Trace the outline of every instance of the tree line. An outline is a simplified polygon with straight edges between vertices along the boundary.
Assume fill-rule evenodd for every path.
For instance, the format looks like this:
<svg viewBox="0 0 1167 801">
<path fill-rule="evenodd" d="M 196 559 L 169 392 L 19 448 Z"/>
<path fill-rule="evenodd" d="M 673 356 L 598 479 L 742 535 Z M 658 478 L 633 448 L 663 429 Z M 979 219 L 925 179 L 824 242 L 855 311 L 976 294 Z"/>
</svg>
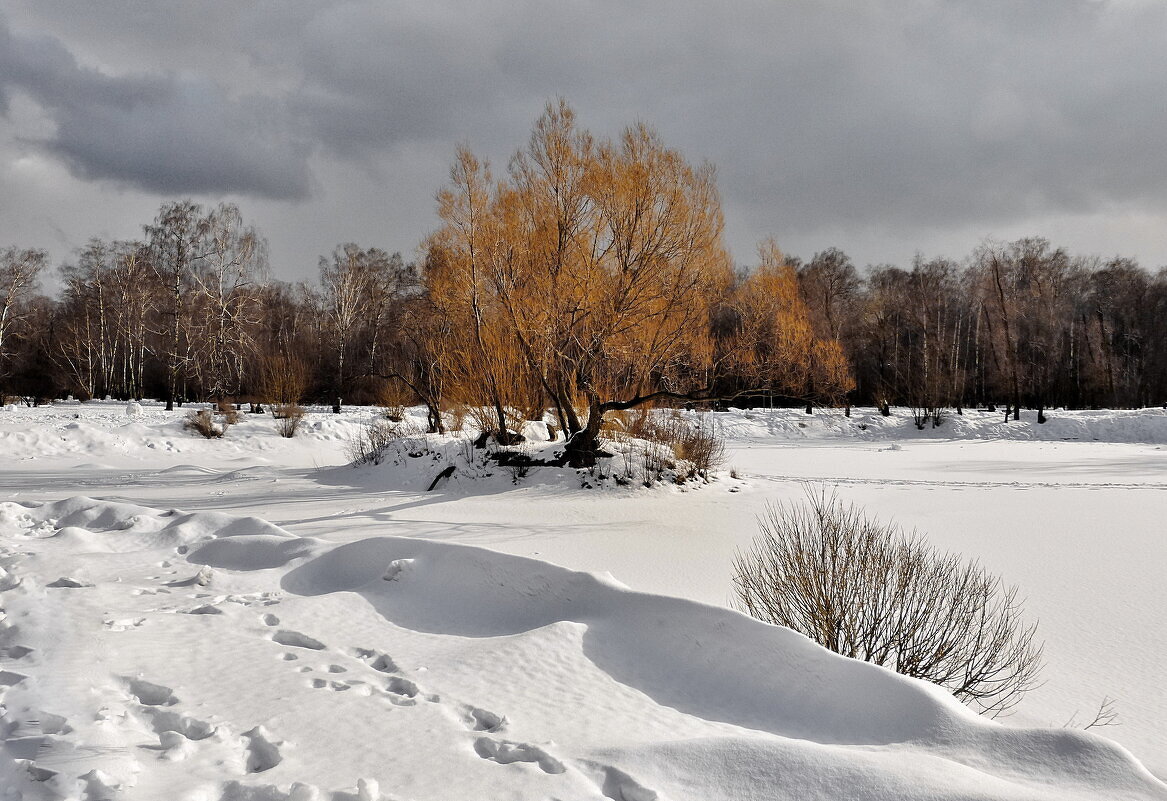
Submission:
<svg viewBox="0 0 1167 801">
<path fill-rule="evenodd" d="M 613 139 L 595 137 L 579 125 L 569 105 L 550 103 L 525 144 L 498 174 L 466 148 L 458 151 L 448 184 L 437 194 L 439 228 L 422 242 L 415 260 L 349 242 L 320 258 L 318 283 L 272 281 L 265 240 L 232 203 L 208 209 L 189 201 L 166 202 L 136 241 L 92 241 L 58 270 L 62 289 L 54 299 L 36 293 L 37 279 L 50 267 L 44 250 L 0 249 L 0 392 L 21 397 L 159 397 L 171 406 L 187 399 L 248 399 L 265 402 L 422 403 L 438 431 L 446 408 L 460 407 L 503 442 L 522 420 L 552 411 L 580 461 L 594 450 L 605 413 L 660 402 L 911 405 L 921 426 L 946 410 L 993 403 L 1022 408 L 1121 406 L 1159 405 L 1167 396 L 1167 279 L 1125 259 L 1081 258 L 1038 238 L 982 245 L 961 261 L 917 257 L 909 268 L 879 265 L 860 272 L 840 250 L 828 249 L 805 261 L 783 255 L 772 240 L 761 244 L 755 265 L 735 268 L 722 240 L 723 218 L 712 166 L 691 164 L 644 124 L 633 125 Z"/>
</svg>

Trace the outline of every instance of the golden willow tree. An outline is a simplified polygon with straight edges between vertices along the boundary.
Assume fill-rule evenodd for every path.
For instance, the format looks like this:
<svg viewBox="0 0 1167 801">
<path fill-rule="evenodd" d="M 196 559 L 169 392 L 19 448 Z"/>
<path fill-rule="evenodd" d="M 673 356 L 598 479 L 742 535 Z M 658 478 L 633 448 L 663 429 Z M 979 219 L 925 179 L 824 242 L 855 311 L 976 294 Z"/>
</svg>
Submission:
<svg viewBox="0 0 1167 801">
<path fill-rule="evenodd" d="M 435 308 L 453 322 L 451 339 L 444 344 L 451 397 L 494 410 L 492 424 L 500 441 L 508 441 L 508 409 L 540 409 L 550 401 L 569 437 L 566 455 L 575 465 L 593 459 L 604 414 L 665 399 L 706 400 L 718 397 L 726 369 L 761 363 L 770 351 L 755 349 L 752 312 L 734 316 L 739 323 L 715 336 L 714 320 L 732 300 L 734 270 L 722 241 L 723 219 L 712 166 L 694 167 L 643 124 L 628 127 L 617 140 L 599 140 L 577 126 L 573 110 L 559 100 L 537 121 L 526 149 L 515 156 L 501 180 L 467 150 L 460 150 L 448 186 L 438 194 L 441 228 L 426 241 L 426 285 Z M 819 344 L 807 327 L 804 358 L 815 365 L 834 354 L 814 355 Z M 775 351 L 788 354 L 794 345 Z"/>
<path fill-rule="evenodd" d="M 733 304 L 737 325 L 731 345 L 733 372 L 755 390 L 791 398 L 839 403 L 855 387 L 847 356 L 839 340 L 824 332 L 821 336 L 815 331 L 810 311 L 801 292 L 797 273 L 771 239 L 759 246 L 759 265 L 738 287 Z"/>
</svg>

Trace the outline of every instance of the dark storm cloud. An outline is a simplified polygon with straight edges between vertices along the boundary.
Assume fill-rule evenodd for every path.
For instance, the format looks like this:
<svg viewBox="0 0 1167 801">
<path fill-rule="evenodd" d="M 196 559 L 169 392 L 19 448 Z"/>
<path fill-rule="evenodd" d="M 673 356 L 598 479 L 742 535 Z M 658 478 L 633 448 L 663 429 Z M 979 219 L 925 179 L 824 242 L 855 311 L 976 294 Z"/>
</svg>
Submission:
<svg viewBox="0 0 1167 801">
<path fill-rule="evenodd" d="M 9 30 L 0 17 L 0 89 L 7 100 L 13 91 L 23 92 L 40 107 L 56 129 L 52 135 L 36 143 L 63 160 L 82 179 L 109 179 L 165 194 L 237 192 L 275 198 L 300 198 L 306 196 L 311 183 L 307 163 L 310 148 L 289 131 L 286 117 L 278 101 L 260 96 L 231 97 L 225 88 L 204 77 L 158 72 L 115 76 L 81 66 L 62 42 L 49 36 L 22 35 Z"/>
<path fill-rule="evenodd" d="M 716 163 L 738 255 L 748 257 L 754 242 L 768 234 L 807 241 L 831 232 L 893 230 L 935 243 L 945 231 L 983 230 L 1061 215 L 1161 215 L 1167 210 L 1167 127 L 1162 124 L 1167 66 L 1167 7 L 1160 3 L 1053 0 L 1034 2 L 915 0 L 744 2 L 730 4 L 602 1 L 443 3 L 328 2 L 149 4 L 120 0 L 88 4 L 0 0 L 24 33 L 0 33 L 0 90 L 25 92 L 56 126 L 44 144 L 82 178 L 108 178 L 165 194 L 230 192 L 276 198 L 304 199 L 315 178 L 328 202 L 319 219 L 344 219 L 386 185 L 386 216 L 417 222 L 446 173 L 438 158 L 462 141 L 499 164 L 521 145 L 545 102 L 562 94 L 576 107 L 582 123 L 605 136 L 638 119 L 648 122 L 692 160 Z M 425 230 L 389 231 L 396 241 L 415 241 Z M 367 183 L 344 196 L 355 174 Z"/>
<path fill-rule="evenodd" d="M 878 220 L 938 225 L 1061 211 L 1086 212 L 1114 202 L 1167 202 L 1167 127 L 1161 125 L 1167 57 L 1167 15 L 1162 8 L 1060 1 L 1044 3 L 829 3 L 739 4 L 715 13 L 708 5 L 581 3 L 558 6 L 488 5 L 457 13 L 437 8 L 407 18 L 355 3 L 321 14 L 302 30 L 295 57 L 305 84 L 294 105 L 323 146 L 343 155 L 367 155 L 403 139 L 468 139 L 474 147 L 504 154 L 516 147 L 544 99 L 561 93 L 579 107 L 583 121 L 609 133 L 638 117 L 651 121 L 693 158 L 718 163 L 727 198 L 785 226 L 862 223 Z"/>
</svg>

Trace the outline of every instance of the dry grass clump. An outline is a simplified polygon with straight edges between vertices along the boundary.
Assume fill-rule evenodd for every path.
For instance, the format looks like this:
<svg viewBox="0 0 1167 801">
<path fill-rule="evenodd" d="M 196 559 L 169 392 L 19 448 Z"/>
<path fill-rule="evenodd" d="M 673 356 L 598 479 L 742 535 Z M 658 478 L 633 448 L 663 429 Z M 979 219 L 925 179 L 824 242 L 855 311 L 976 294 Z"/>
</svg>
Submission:
<svg viewBox="0 0 1167 801">
<path fill-rule="evenodd" d="M 724 442 L 717 427 L 707 415 L 687 416 L 676 410 L 670 411 L 638 409 L 627 412 L 617 412 L 606 418 L 601 431 L 604 438 L 616 445 L 621 454 L 623 470 L 617 480 L 643 482 L 646 486 L 670 478 L 680 485 L 696 477 L 708 481 L 711 473 L 725 462 Z"/>
<path fill-rule="evenodd" d="M 208 439 L 222 438 L 233 421 L 222 420 L 221 422 L 216 422 L 214 414 L 208 408 L 189 412 L 184 421 L 184 428 Z"/>
</svg>

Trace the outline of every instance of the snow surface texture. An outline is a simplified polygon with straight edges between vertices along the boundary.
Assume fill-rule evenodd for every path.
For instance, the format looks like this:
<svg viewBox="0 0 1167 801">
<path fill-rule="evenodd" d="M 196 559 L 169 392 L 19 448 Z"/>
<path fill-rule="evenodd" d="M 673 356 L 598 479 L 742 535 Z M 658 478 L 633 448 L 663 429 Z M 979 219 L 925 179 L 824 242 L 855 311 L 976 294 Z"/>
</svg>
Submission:
<svg viewBox="0 0 1167 801">
<path fill-rule="evenodd" d="M 151 509 L 78 497 L 38 506 L 0 504 L 6 575 L 4 647 L 4 783 L 29 798 L 283 798 L 355 787 L 358 780 L 402 797 L 744 798 L 781 786 L 785 797 L 1058 798 L 1153 794 L 1164 789 L 1119 746 L 1081 731 L 1009 729 L 980 719 L 935 687 L 826 652 L 797 634 L 707 605 L 631 591 L 607 579 L 476 548 L 377 536 L 338 546 L 296 537 L 257 519 Z M 61 573 L 68 581 L 51 587 L 41 579 Z"/>
<path fill-rule="evenodd" d="M 282 441 L 268 418 L 249 418 L 215 443 L 194 439 L 158 409 L 86 406 L 0 412 L 0 600 L 6 613 L 0 630 L 0 799 L 351 799 L 1167 798 L 1167 790 L 1124 749 L 1092 733 L 1060 728 L 1064 702 L 1089 717 L 1103 694 L 1118 695 L 1124 726 L 1109 730 L 1152 766 L 1160 765 L 1162 593 L 1128 607 L 1162 565 L 1163 457 L 1153 444 L 1167 439 L 1167 415 L 1076 414 L 1058 429 L 1010 424 L 1048 442 L 995 441 L 1001 415 L 968 416 L 947 430 L 918 432 L 903 419 L 770 411 L 715 416 L 731 437 L 738 478 L 684 487 L 581 489 L 577 472 L 535 468 L 517 488 L 505 471 L 453 479 L 430 494 L 415 486 L 439 468 L 432 454 L 356 469 L 340 466 L 343 438 L 369 414 L 311 415 L 305 437 Z M 729 557 L 752 536 L 752 517 L 769 499 L 797 497 L 797 476 L 833 479 L 845 496 L 927 530 L 935 543 L 981 558 L 1038 602 L 1056 692 L 1004 725 L 978 718 L 937 688 L 828 653 L 800 636 L 719 607 L 729 597 Z M 997 516 L 1032 506 L 1028 515 L 988 537 Z M 970 522 L 944 538 L 946 505 Z M 1106 432 L 1131 444 L 1062 442 Z M 635 592 L 607 575 L 558 568 L 544 559 L 590 570 L 609 569 Z M 1065 599 L 1092 593 L 1086 620 Z M 1107 624 L 1122 647 L 1090 641 Z M 79 493 L 130 496 L 140 503 L 76 497 Z M 1118 517 L 1124 525 L 1100 532 L 1099 521 Z M 1131 530 L 1143 549 L 1126 556 Z"/>
</svg>

